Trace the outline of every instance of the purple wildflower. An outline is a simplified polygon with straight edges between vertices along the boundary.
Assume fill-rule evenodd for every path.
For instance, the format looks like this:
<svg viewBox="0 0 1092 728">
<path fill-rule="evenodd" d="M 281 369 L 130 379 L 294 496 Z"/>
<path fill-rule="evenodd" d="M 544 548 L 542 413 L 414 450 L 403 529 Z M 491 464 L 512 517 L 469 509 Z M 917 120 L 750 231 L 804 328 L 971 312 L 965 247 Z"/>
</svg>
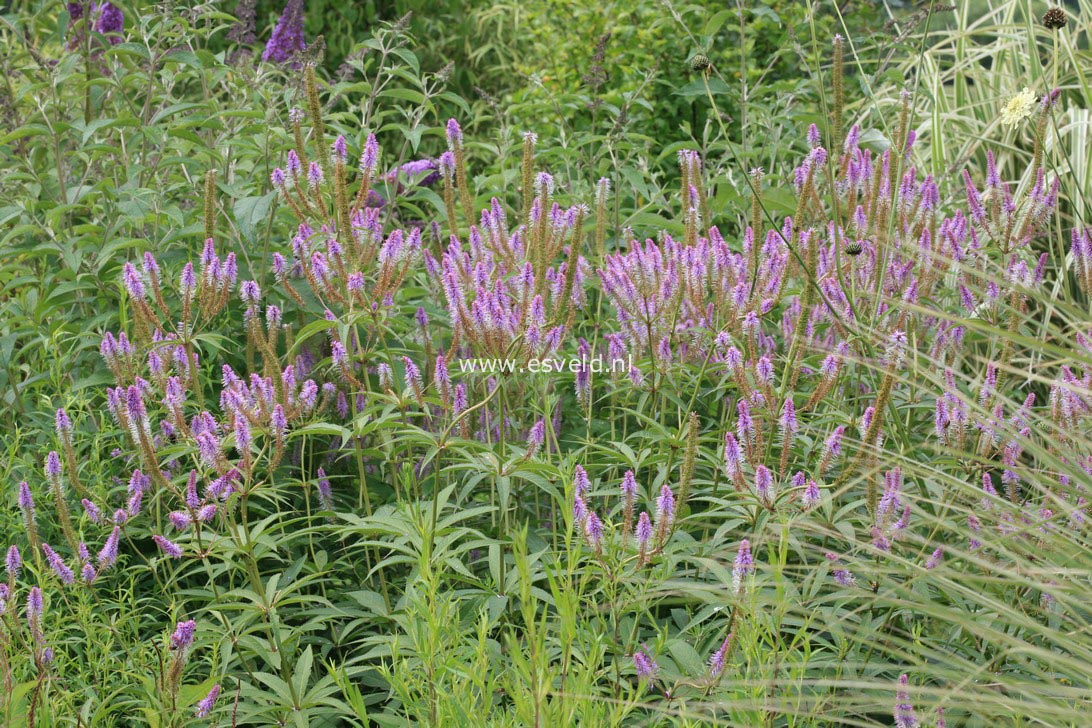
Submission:
<svg viewBox="0 0 1092 728">
<path fill-rule="evenodd" d="M 41 548 L 49 565 L 64 584 L 71 584 L 74 580 L 74 572 L 65 564 L 63 559 L 47 544 L 43 542 Z"/>
<path fill-rule="evenodd" d="M 37 622 L 38 618 L 42 615 L 44 608 L 42 594 L 40 587 L 34 586 L 29 590 L 26 607 L 26 617 L 32 624 Z"/>
<path fill-rule="evenodd" d="M 19 483 L 18 505 L 23 512 L 24 518 L 29 521 L 33 520 L 35 509 L 34 501 L 29 486 L 26 481 Z"/>
<path fill-rule="evenodd" d="M 120 44 L 124 23 L 124 13 L 110 2 L 105 2 L 98 8 L 98 17 L 95 24 L 95 31 L 107 37 L 108 42 L 112 45 Z"/>
<path fill-rule="evenodd" d="M 764 505 L 770 505 L 773 501 L 773 475 L 769 468 L 764 465 L 758 465 L 755 471 L 754 480 L 756 493 Z"/>
<path fill-rule="evenodd" d="M 899 677 L 894 712 L 895 723 L 898 728 L 916 728 L 919 724 L 915 714 L 913 706 L 910 704 L 908 675 L 904 673 Z"/>
<path fill-rule="evenodd" d="M 317 483 L 316 490 L 321 505 L 324 510 L 333 511 L 333 503 L 332 488 L 329 480 L 323 468 L 319 468 L 317 472 Z"/>
<path fill-rule="evenodd" d="M 539 419 L 532 427 L 528 435 L 526 453 L 526 457 L 534 457 L 539 451 L 544 443 L 545 433 L 545 419 Z"/>
<path fill-rule="evenodd" d="M 831 573 L 836 582 L 843 587 L 849 587 L 855 585 L 856 581 L 854 575 L 848 570 L 837 565 L 840 558 L 836 554 L 829 552 L 825 554 L 826 559 L 831 562 L 833 568 Z"/>
<path fill-rule="evenodd" d="M 581 497 L 586 497 L 590 489 L 590 481 L 585 469 L 580 465 L 575 466 L 573 482 L 574 491 Z"/>
<path fill-rule="evenodd" d="M 711 655 L 708 663 L 710 678 L 715 679 L 721 675 L 725 666 L 725 662 L 728 648 L 729 648 L 732 635 L 730 634 L 725 639 L 717 650 Z"/>
<path fill-rule="evenodd" d="M 647 512 L 643 511 L 640 515 L 635 530 L 635 537 L 639 549 L 642 554 L 646 551 L 653 532 L 651 521 Z"/>
<path fill-rule="evenodd" d="M 634 653 L 632 657 L 637 675 L 639 680 L 644 681 L 655 681 L 659 669 L 658 666 L 649 654 L 643 649 L 639 649 Z"/>
<path fill-rule="evenodd" d="M 733 570 L 733 592 L 739 595 L 742 591 L 744 579 L 754 571 L 753 559 L 751 553 L 749 540 L 743 539 L 740 543 L 734 565 Z"/>
<path fill-rule="evenodd" d="M 168 557 L 176 559 L 181 557 L 183 552 L 181 547 L 160 535 L 153 535 L 153 540 L 157 545 Z"/>
<path fill-rule="evenodd" d="M 63 442 L 69 443 L 71 438 L 72 424 L 68 414 L 63 408 L 56 409 L 55 422 L 56 432 Z"/>
<path fill-rule="evenodd" d="M 595 551 L 600 552 L 602 547 L 603 526 L 595 511 L 588 511 L 587 515 L 584 522 L 584 534 L 588 543 Z"/>
<path fill-rule="evenodd" d="M 667 532 L 670 528 L 674 521 L 676 513 L 675 497 L 670 487 L 666 483 L 661 487 L 661 492 L 657 499 L 656 521 L 657 525 L 657 536 L 661 543 L 666 537 Z"/>
<path fill-rule="evenodd" d="M 304 37 L 303 0 L 288 0 L 283 12 L 262 55 L 262 60 L 283 63 L 289 60 L 296 54 L 306 49 L 306 43 Z"/>
<path fill-rule="evenodd" d="M 574 522 L 579 526 L 583 527 L 584 522 L 587 517 L 588 511 L 585 501 L 579 494 L 574 496 L 573 515 Z"/>
<path fill-rule="evenodd" d="M 170 638 L 170 648 L 175 651 L 183 651 L 192 645 L 194 639 L 196 628 L 196 624 L 194 620 L 188 620 L 179 622 Z"/>
<path fill-rule="evenodd" d="M 120 535 L 120 526 L 115 525 L 112 532 L 97 556 L 97 560 L 100 568 L 107 568 L 113 565 L 117 560 Z"/>
<path fill-rule="evenodd" d="M 45 466 L 45 474 L 50 480 L 54 480 L 60 477 L 61 473 L 61 465 L 58 453 L 55 451 L 50 451 L 47 456 Z"/>
<path fill-rule="evenodd" d="M 814 479 L 809 479 L 802 496 L 802 503 L 805 508 L 812 508 L 821 498 L 821 491 L 817 483 Z"/>
<path fill-rule="evenodd" d="M 448 120 L 446 128 L 446 134 L 449 146 L 453 150 L 462 144 L 463 137 L 461 128 L 457 121 L 453 118 Z"/>
<path fill-rule="evenodd" d="M 10 581 L 14 582 L 18 578 L 22 565 L 22 558 L 19 549 L 15 544 L 9 547 L 6 557 L 5 564 L 6 572 Z"/>
<path fill-rule="evenodd" d="M 212 710 L 221 691 L 221 686 L 217 683 L 202 700 L 198 702 L 195 714 L 198 718 L 206 717 Z"/>
</svg>

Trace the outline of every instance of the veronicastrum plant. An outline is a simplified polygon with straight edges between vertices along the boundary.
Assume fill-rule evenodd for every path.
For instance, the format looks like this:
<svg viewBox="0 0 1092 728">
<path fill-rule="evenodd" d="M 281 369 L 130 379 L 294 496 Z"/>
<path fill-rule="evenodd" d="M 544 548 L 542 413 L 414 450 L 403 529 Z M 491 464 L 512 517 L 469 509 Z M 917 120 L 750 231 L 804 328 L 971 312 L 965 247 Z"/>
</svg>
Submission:
<svg viewBox="0 0 1092 728">
<path fill-rule="evenodd" d="M 60 720 L 78 712 L 104 720 L 133 709 L 155 724 L 186 724 L 197 716 L 235 724 L 392 723 L 588 723 L 944 725 L 1008 719 L 1078 725 L 1087 688 L 1087 458 L 1089 233 L 1078 225 L 1059 256 L 1055 226 L 1069 183 L 1048 169 L 1047 142 L 1060 96 L 1047 87 L 1032 100 L 1028 163 L 1007 183 L 992 154 L 980 169 L 925 172 L 914 95 L 896 94 L 882 135 L 865 136 L 848 109 L 845 40 L 835 38 L 829 72 L 829 116 L 800 133 L 803 154 L 784 181 L 772 170 L 744 169 L 724 134 L 725 158 L 751 199 L 745 209 L 717 203 L 715 176 L 697 151 L 681 151 L 669 231 L 618 225 L 616 211 L 645 205 L 610 177 L 587 180 L 585 200 L 556 182 L 532 133 L 511 150 L 510 186 L 493 189 L 476 174 L 482 153 L 456 120 L 433 124 L 437 86 L 421 81 L 399 143 L 381 145 L 385 82 L 404 45 L 377 37 L 360 110 L 338 110 L 353 81 L 325 89 L 313 65 L 299 58 L 300 89 L 285 107 L 267 159 L 269 220 L 260 251 L 239 242 L 218 215 L 204 215 L 198 254 L 166 260 L 151 249 L 129 257 L 117 273 L 127 314 L 101 341 L 107 413 L 56 411 L 52 443 L 16 494 L 21 526 L 9 530 L 0 652 L 11 721 L 45 710 Z M 578 363 L 548 376 L 520 371 L 532 360 L 555 356 Z M 207 176 L 201 210 L 221 208 L 223 191 Z M 712 109 L 717 63 L 696 64 Z M 118 669 L 89 680 L 78 657 Z M 435 158 L 416 156 L 425 137 L 447 148 Z M 480 368 L 481 360 L 514 361 L 513 373 Z M 594 360 L 625 361 L 625 368 L 596 371 Z M 82 452 L 112 452 L 88 467 Z M 769 202 L 789 195 L 788 215 Z"/>
</svg>

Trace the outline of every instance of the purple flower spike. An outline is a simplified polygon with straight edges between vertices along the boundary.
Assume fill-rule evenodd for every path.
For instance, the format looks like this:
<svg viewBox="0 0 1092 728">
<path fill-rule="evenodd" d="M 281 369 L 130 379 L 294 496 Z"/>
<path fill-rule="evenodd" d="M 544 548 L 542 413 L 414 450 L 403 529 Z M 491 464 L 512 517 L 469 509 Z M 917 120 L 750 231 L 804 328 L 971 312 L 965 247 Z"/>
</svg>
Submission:
<svg viewBox="0 0 1092 728">
<path fill-rule="evenodd" d="M 754 480 L 756 493 L 764 505 L 770 505 L 773 500 L 773 475 L 769 468 L 764 465 L 758 465 L 755 471 Z"/>
<path fill-rule="evenodd" d="M 97 560 L 100 568 L 107 568 L 111 566 L 116 562 L 118 555 L 118 548 L 120 536 L 120 526 L 115 525 L 111 534 L 107 539 L 102 549 L 97 556 Z"/>
<path fill-rule="evenodd" d="M 157 545 L 168 557 L 176 559 L 181 557 L 183 553 L 181 547 L 162 536 L 158 535 L 153 535 L 153 540 Z"/>
<path fill-rule="evenodd" d="M 369 175 L 374 175 L 377 167 L 379 155 L 379 147 L 376 138 L 374 134 L 369 134 L 365 143 L 360 160 L 359 167 L 362 174 Z"/>
<path fill-rule="evenodd" d="M 665 482 L 663 486 L 660 490 L 660 497 L 656 498 L 656 538 L 663 542 L 667 535 L 667 531 L 675 521 L 675 495 Z"/>
<path fill-rule="evenodd" d="M 146 289 L 138 271 L 132 263 L 128 262 L 123 265 L 123 273 L 122 278 L 123 284 L 129 296 L 134 299 L 141 300 L 145 298 L 146 294 Z"/>
<path fill-rule="evenodd" d="M 304 36 L 303 0 L 288 0 L 283 12 L 262 55 L 262 61 L 281 63 L 289 60 L 297 53 L 306 49 L 306 44 Z"/>
<path fill-rule="evenodd" d="M 715 679 L 721 675 L 725 666 L 725 662 L 728 648 L 729 648 L 732 635 L 730 633 L 717 650 L 711 656 L 708 663 L 709 667 L 710 678 Z"/>
<path fill-rule="evenodd" d="M 202 700 L 198 702 L 195 714 L 199 719 L 208 716 L 212 710 L 221 691 L 221 686 L 217 683 Z"/>
<path fill-rule="evenodd" d="M 177 651 L 183 651 L 192 645 L 194 639 L 196 628 L 196 624 L 194 620 L 183 621 L 178 623 L 170 639 L 170 649 Z"/>
<path fill-rule="evenodd" d="M 98 16 L 95 25 L 95 31 L 107 37 L 108 42 L 112 45 L 117 45 L 122 39 L 120 35 L 124 26 L 124 13 L 110 2 L 105 2 L 99 7 Z"/>
<path fill-rule="evenodd" d="M 816 481 L 809 478 L 802 497 L 802 503 L 805 508 L 810 508 L 817 504 L 821 498 L 821 491 Z"/>
<path fill-rule="evenodd" d="M 448 120 L 446 128 L 446 134 L 449 145 L 452 149 L 454 149 L 462 144 L 463 137 L 461 128 L 457 121 L 453 118 Z"/>
<path fill-rule="evenodd" d="M 849 587 L 855 585 L 856 581 L 854 575 L 848 570 L 837 565 L 839 560 L 838 555 L 829 552 L 825 554 L 826 559 L 831 562 L 832 566 L 831 574 L 837 583 L 844 587 Z"/>
<path fill-rule="evenodd" d="M 544 443 L 545 435 L 545 419 L 539 419 L 532 427 L 528 435 L 527 442 L 527 457 L 533 457 L 538 453 Z"/>
<path fill-rule="evenodd" d="M 602 542 L 603 528 L 600 520 L 594 511 L 589 511 L 585 519 L 584 526 L 584 533 L 588 543 L 595 551 L 600 552 L 602 548 Z"/>
<path fill-rule="evenodd" d="M 57 434 L 64 442 L 69 442 L 72 430 L 72 424 L 68 414 L 63 408 L 56 410 L 55 423 Z"/>
<path fill-rule="evenodd" d="M 576 465 L 574 472 L 573 484 L 575 493 L 582 498 L 587 496 L 590 489 L 590 481 L 585 469 L 580 465 Z"/>
<path fill-rule="evenodd" d="M 36 622 L 43 612 L 43 599 L 40 587 L 34 586 L 29 591 L 27 599 L 26 612 L 27 619 L 33 623 Z"/>
<path fill-rule="evenodd" d="M 333 511 L 333 500 L 331 484 L 323 468 L 319 468 L 317 472 L 318 478 L 316 488 L 320 503 L 324 510 Z"/>
<path fill-rule="evenodd" d="M 749 540 L 745 539 L 740 542 L 734 565 L 733 572 L 733 590 L 735 594 L 741 594 L 743 587 L 745 578 L 754 571 L 753 559 L 751 553 Z"/>
<path fill-rule="evenodd" d="M 18 503 L 26 518 L 32 519 L 34 515 L 35 509 L 34 501 L 28 484 L 24 481 L 19 483 L 19 490 Z"/>
<path fill-rule="evenodd" d="M 13 544 L 8 550 L 5 563 L 6 571 L 10 581 L 14 582 L 18 578 L 22 565 L 22 558 L 19 549 Z"/>
<path fill-rule="evenodd" d="M 318 187 L 324 181 L 324 174 L 322 168 L 318 162 L 311 162 L 308 171 L 308 184 L 312 187 Z"/>
<path fill-rule="evenodd" d="M 59 456 L 56 451 L 50 451 L 46 457 L 45 472 L 46 476 L 52 480 L 58 478 L 61 474 L 61 465 Z"/>
<path fill-rule="evenodd" d="M 45 542 L 40 545 L 49 565 L 64 585 L 71 584 L 74 582 L 74 573 L 64 562 L 62 558 Z"/>
<path fill-rule="evenodd" d="M 582 528 L 587 517 L 588 511 L 585 501 L 578 493 L 574 498 L 573 515 L 574 522 L 577 526 Z"/>
<path fill-rule="evenodd" d="M 96 504 L 87 499 L 82 499 L 81 503 L 88 518 L 92 523 L 99 524 L 102 520 L 102 515 L 100 510 Z"/>
<path fill-rule="evenodd" d="M 646 551 L 653 532 L 651 521 L 647 512 L 642 512 L 639 517 L 635 530 L 635 537 L 639 548 L 642 552 Z"/>
<path fill-rule="evenodd" d="M 908 675 L 904 673 L 899 677 L 896 698 L 896 703 L 894 711 L 895 725 L 899 728 L 916 728 L 919 724 L 909 698 L 909 684 Z"/>
<path fill-rule="evenodd" d="M 634 653 L 632 657 L 637 675 L 639 680 L 653 682 L 656 678 L 659 670 L 658 666 L 645 649 L 639 649 Z"/>
</svg>

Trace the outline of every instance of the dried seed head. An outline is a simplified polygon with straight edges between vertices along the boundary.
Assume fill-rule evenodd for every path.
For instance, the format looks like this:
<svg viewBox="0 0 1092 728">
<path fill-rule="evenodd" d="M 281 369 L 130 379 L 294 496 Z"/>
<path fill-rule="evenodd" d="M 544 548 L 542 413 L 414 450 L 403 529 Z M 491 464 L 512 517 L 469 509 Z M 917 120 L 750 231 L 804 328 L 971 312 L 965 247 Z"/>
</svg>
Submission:
<svg viewBox="0 0 1092 728">
<path fill-rule="evenodd" d="M 1042 18 L 1042 23 L 1047 29 L 1054 30 L 1058 30 L 1065 27 L 1068 19 L 1064 9 L 1057 7 L 1052 7 L 1045 12 Z"/>
<path fill-rule="evenodd" d="M 704 54 L 698 53 L 691 57 L 689 61 L 689 64 L 692 70 L 697 71 L 707 71 L 711 66 L 711 60 Z"/>
</svg>

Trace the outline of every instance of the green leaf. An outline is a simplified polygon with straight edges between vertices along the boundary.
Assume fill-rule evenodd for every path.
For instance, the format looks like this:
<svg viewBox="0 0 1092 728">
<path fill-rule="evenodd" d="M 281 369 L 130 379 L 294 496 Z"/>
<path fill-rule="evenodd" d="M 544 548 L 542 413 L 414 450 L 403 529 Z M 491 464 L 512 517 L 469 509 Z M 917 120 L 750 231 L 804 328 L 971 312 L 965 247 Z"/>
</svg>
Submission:
<svg viewBox="0 0 1092 728">
<path fill-rule="evenodd" d="M 268 216 L 273 202 L 277 194 L 275 190 L 265 195 L 256 197 L 247 197 L 237 200 L 234 206 L 234 213 L 237 226 L 243 238 L 248 242 L 254 242 L 257 237 L 257 228 Z"/>
</svg>

